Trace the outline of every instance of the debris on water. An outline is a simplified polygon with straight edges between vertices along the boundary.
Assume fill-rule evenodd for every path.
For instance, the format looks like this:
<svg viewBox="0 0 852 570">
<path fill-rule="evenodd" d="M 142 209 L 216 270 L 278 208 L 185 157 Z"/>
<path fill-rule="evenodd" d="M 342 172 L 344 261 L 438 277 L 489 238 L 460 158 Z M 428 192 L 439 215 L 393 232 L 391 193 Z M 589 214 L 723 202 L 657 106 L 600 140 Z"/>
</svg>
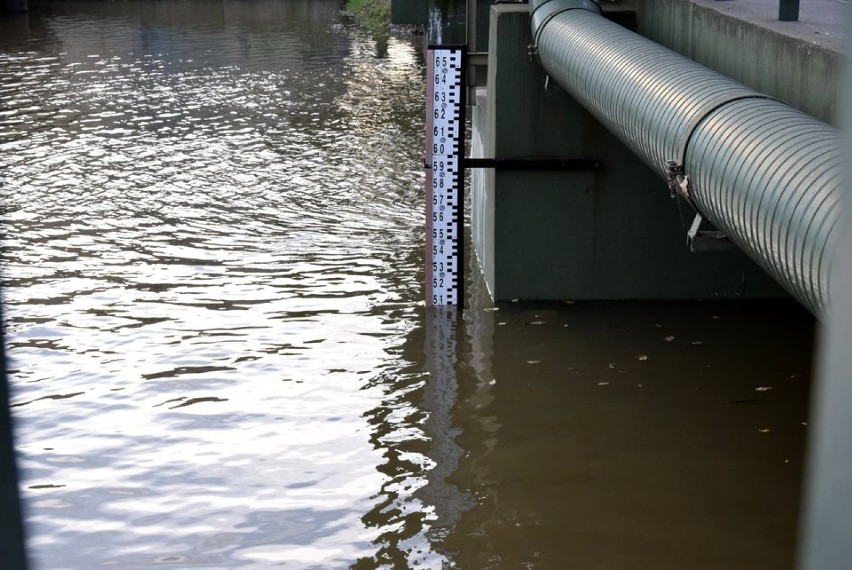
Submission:
<svg viewBox="0 0 852 570">
<path fill-rule="evenodd" d="M 492 379 L 487 383 L 492 386 L 495 385 L 496 385 L 496 379 Z"/>
<path fill-rule="evenodd" d="M 663 338 L 666 342 L 670 342 L 674 340 L 675 338 L 674 336 L 670 335 Z"/>
<path fill-rule="evenodd" d="M 637 356 L 637 360 L 642 361 L 646 361 L 648 360 L 648 356 L 644 354 L 641 354 Z"/>
<path fill-rule="evenodd" d="M 484 308 L 485 313 L 486 312 L 493 312 L 501 310 L 498 308 L 500 307 L 488 307 Z"/>
<path fill-rule="evenodd" d="M 660 328 L 662 328 L 662 324 L 658 323 L 655 323 L 655 327 Z"/>
<path fill-rule="evenodd" d="M 797 379 L 801 377 L 801 374 L 797 372 L 792 372 L 789 377 L 792 379 Z"/>
<path fill-rule="evenodd" d="M 615 369 L 615 363 L 609 363 L 609 365 L 608 365 L 610 369 Z"/>
<path fill-rule="evenodd" d="M 637 388 L 641 388 L 639 389 L 643 388 L 643 384 L 639 383 L 638 385 L 637 383 Z"/>
<path fill-rule="evenodd" d="M 608 386 L 609 384 L 609 382 L 605 381 L 600 381 L 602 382 L 598 382 L 598 386 Z"/>
<path fill-rule="evenodd" d="M 760 386 L 755 388 L 755 391 L 762 392 L 764 392 L 772 390 L 774 388 L 771 386 Z"/>
<path fill-rule="evenodd" d="M 697 340 L 696 341 L 692 341 L 691 345 L 702 345 L 703 343 L 703 341 Z"/>
<path fill-rule="evenodd" d="M 509 302 L 513 303 L 517 303 L 519 302 L 519 298 L 514 298 Z"/>
<path fill-rule="evenodd" d="M 716 320 L 720 320 L 721 318 L 721 317 L 717 315 L 713 315 L 712 318 L 712 319 Z"/>
<path fill-rule="evenodd" d="M 571 305 L 575 304 L 575 301 L 568 299 L 564 299 L 561 301 L 565 304 Z"/>
<path fill-rule="evenodd" d="M 541 361 L 539 360 L 529 360 L 528 359 L 527 364 L 533 365 L 541 363 Z"/>
<path fill-rule="evenodd" d="M 539 320 L 535 320 L 537 321 L 533 321 L 526 323 L 524 323 L 524 326 L 536 326 L 545 324 L 545 321 Z"/>
<path fill-rule="evenodd" d="M 178 408 L 187 407 L 198 403 L 211 402 L 221 402 L 228 401 L 228 398 L 210 397 L 199 397 L 195 398 L 191 398 L 179 404 L 170 407 L 169 409 L 174 409 Z"/>
<path fill-rule="evenodd" d="M 802 427 L 803 426 L 807 426 L 809 424 L 806 422 L 801 422 Z"/>
<path fill-rule="evenodd" d="M 498 326 L 503 326 L 507 324 L 507 322 L 503 321 L 502 322 L 498 322 Z"/>
<path fill-rule="evenodd" d="M 770 428 L 759 428 L 758 432 L 759 431 L 761 433 L 768 433 L 770 432 Z"/>
</svg>

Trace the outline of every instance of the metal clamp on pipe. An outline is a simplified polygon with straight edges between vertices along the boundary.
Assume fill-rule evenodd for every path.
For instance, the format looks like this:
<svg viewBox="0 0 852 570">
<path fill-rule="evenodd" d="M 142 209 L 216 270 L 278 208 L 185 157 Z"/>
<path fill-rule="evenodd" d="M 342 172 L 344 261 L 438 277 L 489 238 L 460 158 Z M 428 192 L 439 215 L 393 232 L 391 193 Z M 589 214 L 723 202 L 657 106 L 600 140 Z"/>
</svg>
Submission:
<svg viewBox="0 0 852 570">
<path fill-rule="evenodd" d="M 689 192 L 689 176 L 685 174 L 684 167 L 682 161 L 674 160 L 667 160 L 665 163 L 665 169 L 667 174 L 666 179 L 672 198 L 679 196 L 687 201 L 690 205 L 694 207 Z"/>
</svg>

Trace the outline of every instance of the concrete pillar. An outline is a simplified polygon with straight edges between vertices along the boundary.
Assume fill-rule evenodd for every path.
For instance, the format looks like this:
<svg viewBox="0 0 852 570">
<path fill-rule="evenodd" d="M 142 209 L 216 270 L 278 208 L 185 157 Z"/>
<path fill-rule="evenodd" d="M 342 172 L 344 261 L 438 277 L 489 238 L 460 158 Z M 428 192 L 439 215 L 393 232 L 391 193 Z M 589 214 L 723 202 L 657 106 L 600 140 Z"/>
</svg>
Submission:
<svg viewBox="0 0 852 570">
<path fill-rule="evenodd" d="M 817 380 L 813 388 L 813 402 L 810 417 L 809 455 L 798 567 L 803 570 L 841 570 L 849 567 L 852 556 L 852 412 L 852 353 L 849 349 L 852 336 L 852 250 L 849 246 L 852 242 L 852 170 L 847 170 L 847 192 L 844 207 L 844 220 L 839 237 L 832 279 L 833 291 L 831 307 L 821 333 Z M 840 98 L 845 104 L 846 151 L 852 165 L 852 65 L 847 64 L 845 97 Z M 852 34 L 852 17 L 846 35 Z"/>
</svg>

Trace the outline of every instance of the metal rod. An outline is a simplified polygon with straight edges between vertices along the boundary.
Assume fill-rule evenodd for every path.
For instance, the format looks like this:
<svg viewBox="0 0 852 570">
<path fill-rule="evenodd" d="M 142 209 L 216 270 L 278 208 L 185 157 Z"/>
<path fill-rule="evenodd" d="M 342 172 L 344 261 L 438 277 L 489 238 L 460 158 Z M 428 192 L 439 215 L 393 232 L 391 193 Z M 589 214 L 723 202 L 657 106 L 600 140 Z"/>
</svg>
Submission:
<svg viewBox="0 0 852 570">
<path fill-rule="evenodd" d="M 465 168 L 490 168 L 508 170 L 594 170 L 600 168 L 600 161 L 595 159 L 569 159 L 547 158 L 464 158 L 461 165 Z"/>
<path fill-rule="evenodd" d="M 799 21 L 799 0 L 779 0 L 779 21 Z"/>
</svg>

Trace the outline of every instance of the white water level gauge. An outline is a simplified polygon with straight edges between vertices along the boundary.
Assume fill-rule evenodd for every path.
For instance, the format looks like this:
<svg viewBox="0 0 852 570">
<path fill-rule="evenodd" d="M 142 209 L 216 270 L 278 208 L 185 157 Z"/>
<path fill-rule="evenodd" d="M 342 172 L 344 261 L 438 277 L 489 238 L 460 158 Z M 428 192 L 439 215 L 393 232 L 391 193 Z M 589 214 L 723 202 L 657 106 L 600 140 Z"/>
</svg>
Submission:
<svg viewBox="0 0 852 570">
<path fill-rule="evenodd" d="M 463 173 L 466 49 L 462 47 L 432 46 L 427 50 L 426 161 L 426 306 L 461 306 L 463 302 Z"/>
</svg>

